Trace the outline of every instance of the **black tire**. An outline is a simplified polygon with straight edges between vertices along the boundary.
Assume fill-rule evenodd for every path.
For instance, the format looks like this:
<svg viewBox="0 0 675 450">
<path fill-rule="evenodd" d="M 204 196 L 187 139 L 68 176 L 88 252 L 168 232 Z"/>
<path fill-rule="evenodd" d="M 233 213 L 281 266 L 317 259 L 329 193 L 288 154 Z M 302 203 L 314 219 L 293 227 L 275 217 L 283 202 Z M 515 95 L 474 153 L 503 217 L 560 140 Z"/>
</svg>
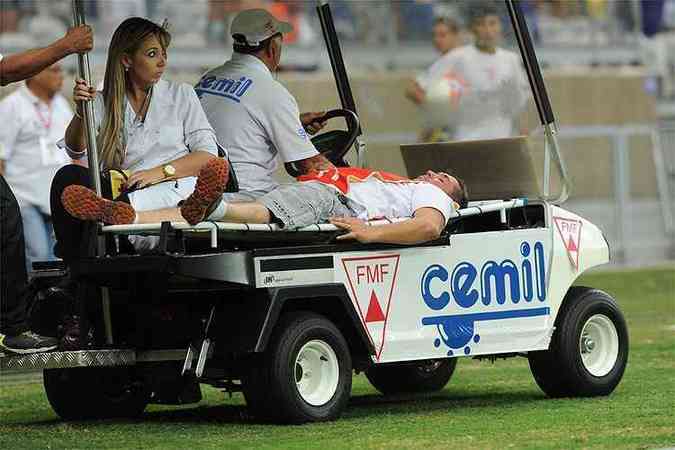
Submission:
<svg viewBox="0 0 675 450">
<path fill-rule="evenodd" d="M 374 365 L 366 371 L 366 376 L 370 382 L 377 390 L 386 395 L 404 393 L 436 392 L 442 390 L 446 385 L 454 372 L 457 362 L 457 357 L 448 359 L 428 360 L 411 363 L 403 363 Z"/>
<path fill-rule="evenodd" d="M 265 352 L 253 361 L 242 381 L 244 394 L 250 412 L 260 419 L 286 423 L 301 423 L 334 420 L 340 415 L 346 406 L 351 393 L 352 377 L 352 363 L 348 346 L 342 334 L 332 322 L 320 315 L 308 312 L 293 312 L 283 316 L 277 324 Z M 301 394 L 296 383 L 296 376 L 304 374 L 297 372 L 296 359 L 303 346 L 311 341 L 321 342 L 329 347 L 334 353 L 337 364 L 337 386 L 329 400 L 322 404 L 313 405 L 307 402 Z M 321 361 L 329 362 L 322 357 Z"/>
<path fill-rule="evenodd" d="M 132 370 L 124 367 L 118 368 L 104 368 L 80 368 L 44 369 L 44 385 L 48 400 L 58 416 L 65 420 L 81 420 L 120 417 L 135 417 L 141 415 L 150 400 L 150 393 L 140 381 L 134 379 Z"/>
<path fill-rule="evenodd" d="M 622 378 L 628 359 L 629 345 L 627 327 L 623 316 L 615 300 L 603 291 L 586 287 L 573 286 L 567 292 L 555 323 L 556 327 L 548 350 L 528 353 L 530 367 L 537 384 L 550 397 L 585 397 L 607 395 L 614 390 Z M 618 351 L 610 370 L 605 374 L 593 375 L 584 363 L 582 353 L 582 331 L 585 324 L 593 317 L 603 317 L 609 320 L 615 329 L 618 340 Z"/>
</svg>

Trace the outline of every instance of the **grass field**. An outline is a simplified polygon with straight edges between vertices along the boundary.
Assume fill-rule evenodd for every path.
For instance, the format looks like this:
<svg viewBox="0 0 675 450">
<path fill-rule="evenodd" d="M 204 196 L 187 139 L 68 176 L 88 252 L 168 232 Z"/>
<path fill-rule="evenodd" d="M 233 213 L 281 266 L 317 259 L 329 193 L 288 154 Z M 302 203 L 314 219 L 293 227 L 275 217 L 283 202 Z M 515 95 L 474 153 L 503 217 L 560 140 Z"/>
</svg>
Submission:
<svg viewBox="0 0 675 450">
<path fill-rule="evenodd" d="M 178 407 L 150 406 L 141 420 L 68 423 L 60 422 L 50 408 L 38 376 L 25 381 L 4 374 L 0 387 L 0 449 L 51 448 L 317 448 L 327 449 L 400 448 L 440 449 L 505 448 L 659 448 L 675 446 L 675 269 L 596 273 L 582 277 L 577 283 L 602 288 L 617 298 L 628 321 L 631 343 L 629 362 L 622 382 L 610 397 L 589 399 L 547 399 L 535 385 L 525 359 L 521 358 L 492 363 L 461 359 L 453 378 L 443 391 L 434 395 L 387 398 L 378 395 L 363 376 L 355 376 L 352 400 L 343 417 L 337 422 L 299 426 L 261 425 L 248 418 L 240 394 L 231 398 L 212 388 L 203 388 L 205 398 L 198 406 Z"/>
</svg>

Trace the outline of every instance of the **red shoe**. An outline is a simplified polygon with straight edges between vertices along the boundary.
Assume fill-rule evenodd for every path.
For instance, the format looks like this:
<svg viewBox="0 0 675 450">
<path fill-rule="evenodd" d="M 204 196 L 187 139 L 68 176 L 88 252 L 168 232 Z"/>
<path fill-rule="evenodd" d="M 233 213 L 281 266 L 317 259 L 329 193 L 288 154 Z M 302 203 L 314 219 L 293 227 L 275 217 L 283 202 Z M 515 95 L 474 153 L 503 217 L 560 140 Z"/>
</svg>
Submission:
<svg viewBox="0 0 675 450">
<path fill-rule="evenodd" d="M 132 206 L 126 203 L 117 201 L 111 201 L 97 196 L 95 192 L 90 189 L 80 185 L 71 185 L 66 187 L 62 193 L 61 198 L 62 203 L 66 211 L 72 216 L 82 220 L 91 221 L 101 221 L 107 224 L 115 225 L 126 224 L 130 224 L 134 222 L 136 215 L 135 211 Z"/>
<path fill-rule="evenodd" d="M 194 192 L 183 202 L 180 208 L 181 214 L 189 224 L 194 225 L 202 221 L 213 205 L 221 199 L 229 178 L 229 164 L 226 159 L 218 158 L 214 158 L 209 161 L 200 171 Z"/>
</svg>

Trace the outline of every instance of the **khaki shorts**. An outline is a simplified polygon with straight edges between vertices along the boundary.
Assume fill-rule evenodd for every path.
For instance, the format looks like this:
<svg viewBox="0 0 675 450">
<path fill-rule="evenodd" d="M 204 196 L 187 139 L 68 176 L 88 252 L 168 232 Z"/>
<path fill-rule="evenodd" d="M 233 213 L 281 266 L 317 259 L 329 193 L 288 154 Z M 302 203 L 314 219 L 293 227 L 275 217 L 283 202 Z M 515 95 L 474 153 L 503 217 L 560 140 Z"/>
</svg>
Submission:
<svg viewBox="0 0 675 450">
<path fill-rule="evenodd" d="M 330 217 L 337 216 L 357 217 L 357 213 L 345 196 L 335 189 L 320 182 L 300 182 L 282 185 L 264 196 L 260 197 L 257 201 L 265 205 L 276 217 L 283 227 L 292 230 L 314 224 L 327 222 Z"/>
</svg>

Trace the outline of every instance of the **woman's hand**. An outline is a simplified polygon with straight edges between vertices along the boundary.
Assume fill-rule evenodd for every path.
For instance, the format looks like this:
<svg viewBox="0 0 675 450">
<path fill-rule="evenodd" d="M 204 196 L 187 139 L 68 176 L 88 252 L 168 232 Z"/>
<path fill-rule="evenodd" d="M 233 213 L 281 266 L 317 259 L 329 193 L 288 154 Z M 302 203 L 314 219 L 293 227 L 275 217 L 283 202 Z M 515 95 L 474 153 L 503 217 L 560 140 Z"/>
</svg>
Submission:
<svg viewBox="0 0 675 450">
<path fill-rule="evenodd" d="M 347 232 L 348 233 L 338 236 L 337 235 L 337 240 L 344 240 L 353 239 L 363 243 L 368 243 L 372 242 L 374 236 L 373 231 L 373 227 L 367 225 L 363 220 L 351 217 L 330 217 L 330 223 Z"/>
<path fill-rule="evenodd" d="M 94 87 L 89 86 L 86 81 L 78 77 L 75 81 L 75 85 L 73 91 L 73 97 L 74 101 L 78 102 L 85 101 L 89 101 L 94 99 L 96 95 L 96 91 Z"/>
<path fill-rule="evenodd" d="M 165 180 L 165 177 L 162 168 L 156 166 L 156 168 L 145 170 L 140 170 L 133 173 L 131 175 L 127 180 L 124 186 L 124 190 L 137 189 L 141 189 Z"/>
</svg>

